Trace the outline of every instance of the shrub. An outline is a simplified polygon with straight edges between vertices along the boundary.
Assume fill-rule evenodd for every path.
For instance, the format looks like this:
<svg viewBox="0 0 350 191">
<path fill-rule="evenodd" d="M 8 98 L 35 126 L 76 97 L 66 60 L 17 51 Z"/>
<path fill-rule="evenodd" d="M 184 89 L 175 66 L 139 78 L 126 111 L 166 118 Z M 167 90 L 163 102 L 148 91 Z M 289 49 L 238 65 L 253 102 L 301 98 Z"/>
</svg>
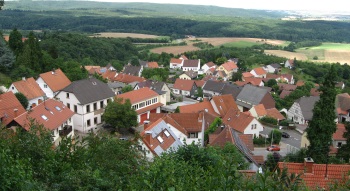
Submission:
<svg viewBox="0 0 350 191">
<path fill-rule="evenodd" d="M 270 117 L 264 117 L 260 119 L 261 122 L 270 124 L 277 125 L 278 123 L 277 119 Z"/>
</svg>

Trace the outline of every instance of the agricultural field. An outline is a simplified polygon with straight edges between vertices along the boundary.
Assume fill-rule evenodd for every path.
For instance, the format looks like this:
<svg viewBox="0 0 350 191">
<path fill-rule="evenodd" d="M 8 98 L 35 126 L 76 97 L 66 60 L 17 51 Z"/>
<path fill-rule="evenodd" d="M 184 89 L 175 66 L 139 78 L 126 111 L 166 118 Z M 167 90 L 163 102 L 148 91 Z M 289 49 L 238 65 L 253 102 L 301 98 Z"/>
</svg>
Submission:
<svg viewBox="0 0 350 191">
<path fill-rule="evenodd" d="M 93 35 L 93 37 L 97 37 L 114 38 L 125 38 L 129 37 L 134 38 L 160 38 L 161 36 L 152 35 L 146 34 L 130 33 L 114 33 L 104 32 L 102 33 L 97 33 Z"/>
<path fill-rule="evenodd" d="M 284 57 L 289 59 L 293 59 L 296 58 L 298 60 L 308 60 L 308 58 L 304 53 L 292 52 L 281 50 L 265 50 L 264 52 L 269 55 L 274 55 L 280 57 Z"/>
</svg>

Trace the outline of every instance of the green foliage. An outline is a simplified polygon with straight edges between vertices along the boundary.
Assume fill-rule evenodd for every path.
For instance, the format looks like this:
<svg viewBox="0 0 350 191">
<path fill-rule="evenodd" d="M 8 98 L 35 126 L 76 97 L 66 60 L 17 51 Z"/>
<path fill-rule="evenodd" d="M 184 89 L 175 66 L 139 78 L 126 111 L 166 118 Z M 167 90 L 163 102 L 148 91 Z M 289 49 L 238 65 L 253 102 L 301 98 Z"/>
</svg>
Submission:
<svg viewBox="0 0 350 191">
<path fill-rule="evenodd" d="M 102 120 L 106 123 L 111 125 L 116 128 L 120 130 L 122 128 L 129 128 L 134 127 L 138 125 L 137 120 L 137 114 L 136 112 L 131 106 L 130 100 L 124 100 L 121 98 L 117 98 L 112 102 L 108 103 L 108 104 L 103 115 L 102 116 Z"/>
<path fill-rule="evenodd" d="M 25 98 L 25 95 L 19 92 L 18 92 L 14 94 L 18 100 L 25 109 L 27 109 L 28 105 L 29 105 L 29 101 L 28 100 L 26 96 Z"/>
<path fill-rule="evenodd" d="M 213 45 L 207 42 L 197 42 L 199 43 L 195 43 L 192 45 L 201 49 L 206 49 L 215 47 Z"/>
<path fill-rule="evenodd" d="M 133 90 L 133 87 L 131 85 L 127 85 L 125 86 L 121 89 L 122 93 L 124 93 L 129 92 Z"/>
<path fill-rule="evenodd" d="M 313 117 L 309 124 L 309 126 L 306 130 L 308 139 L 310 143 L 308 150 L 309 155 L 318 163 L 325 163 L 329 152 L 329 147 L 332 141 L 332 136 L 336 130 L 336 126 L 335 119 L 337 118 L 335 112 L 335 102 L 336 94 L 334 78 L 335 80 L 337 75 L 335 69 L 335 68 L 332 64 L 330 71 L 326 75 L 323 83 L 320 88 L 321 93 L 319 101 L 315 104 L 313 111 Z"/>
<path fill-rule="evenodd" d="M 180 111 L 179 106 L 177 106 L 174 112 L 175 113 L 180 113 Z"/>
<path fill-rule="evenodd" d="M 273 87 L 273 86 L 277 85 L 277 81 L 274 79 L 269 79 L 266 85 L 269 87 Z"/>
<path fill-rule="evenodd" d="M 280 162 L 282 158 L 282 157 L 278 152 L 274 152 L 271 154 L 270 152 L 267 156 L 267 159 L 265 163 L 265 166 L 268 170 L 272 172 L 273 171 L 276 169 L 278 162 Z"/>
<path fill-rule="evenodd" d="M 201 87 L 197 87 L 197 89 L 196 96 L 199 97 L 203 97 L 203 89 Z"/>
<path fill-rule="evenodd" d="M 274 129 L 270 132 L 269 136 L 269 140 L 270 144 L 272 141 L 272 144 L 279 144 L 281 140 L 282 136 L 282 134 L 278 129 Z"/>
<path fill-rule="evenodd" d="M 253 144 L 255 145 L 262 146 L 266 146 L 266 144 L 270 144 L 269 139 L 267 139 L 264 137 L 254 137 L 253 140 Z"/>
<path fill-rule="evenodd" d="M 289 120 L 283 120 L 281 121 L 280 121 L 279 125 L 282 126 L 288 126 L 290 125 L 288 124 L 292 122 Z"/>
<path fill-rule="evenodd" d="M 212 122 L 207 130 L 205 130 L 204 134 L 204 138 L 205 142 L 208 142 L 209 140 L 209 134 L 211 134 L 215 132 L 218 127 L 222 124 L 222 120 L 218 117 L 216 117 L 213 122 Z"/>
<path fill-rule="evenodd" d="M 11 32 L 9 36 L 9 45 L 10 49 L 14 52 L 16 56 L 20 53 L 21 53 L 23 48 L 22 35 L 15 27 Z"/>
<path fill-rule="evenodd" d="M 147 79 L 149 79 L 153 77 L 153 78 L 158 79 L 159 79 L 160 77 L 161 81 L 165 82 L 168 79 L 169 71 L 167 68 L 144 68 L 142 72 L 142 77 L 143 77 Z M 157 76 L 159 77 L 156 77 Z"/>
<path fill-rule="evenodd" d="M 5 41 L 2 37 L 2 35 L 0 35 L 0 71 L 5 74 L 8 75 L 13 67 L 15 60 L 14 54 L 13 53 L 9 47 L 7 45 Z"/>
<path fill-rule="evenodd" d="M 238 72 L 234 73 L 233 74 L 231 80 L 232 82 L 241 81 L 242 81 L 242 73 L 239 69 Z"/>
<path fill-rule="evenodd" d="M 260 121 L 264 123 L 273 125 L 277 125 L 278 123 L 277 119 L 270 117 L 265 116 L 261 118 Z"/>
<path fill-rule="evenodd" d="M 287 162 L 303 163 L 305 158 L 308 157 L 307 150 L 306 148 L 302 148 L 296 152 L 291 152 L 287 154 L 284 158 L 284 161 Z"/>
</svg>

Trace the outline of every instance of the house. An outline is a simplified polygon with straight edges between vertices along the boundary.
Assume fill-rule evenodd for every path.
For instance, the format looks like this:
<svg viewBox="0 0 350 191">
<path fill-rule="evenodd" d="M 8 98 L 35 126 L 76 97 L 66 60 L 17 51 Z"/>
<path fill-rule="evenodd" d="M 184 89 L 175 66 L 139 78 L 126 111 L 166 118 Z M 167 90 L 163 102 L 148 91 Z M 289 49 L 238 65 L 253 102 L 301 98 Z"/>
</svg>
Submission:
<svg viewBox="0 0 350 191">
<path fill-rule="evenodd" d="M 287 113 L 287 118 L 292 121 L 299 124 L 306 124 L 311 120 L 313 115 L 313 111 L 312 111 L 316 102 L 319 101 L 320 97 L 318 96 L 312 96 L 308 97 L 302 97 L 295 101 Z"/>
<path fill-rule="evenodd" d="M 205 116 L 209 116 L 210 114 L 206 115 L 206 112 L 202 111 L 204 112 L 196 113 L 180 113 L 156 114 L 152 113 L 150 118 L 150 122 L 156 121 L 160 118 L 164 120 L 168 126 L 174 133 L 179 140 L 187 144 L 191 144 L 193 143 L 197 144 L 199 143 L 202 147 L 204 144 L 204 136 L 205 124 L 210 124 L 214 121 L 210 121 L 206 122 L 206 120 Z M 216 119 L 213 117 L 209 118 L 212 119 Z"/>
<path fill-rule="evenodd" d="M 115 71 L 111 71 L 107 70 L 102 76 L 105 80 L 106 79 L 110 82 L 120 82 L 125 84 L 129 84 L 135 82 L 142 82 L 146 80 L 142 77 L 135 76 L 127 74 L 122 73 L 118 73 Z"/>
<path fill-rule="evenodd" d="M 268 65 L 267 64 L 264 68 L 264 70 L 265 70 L 269 73 L 277 73 L 281 72 L 281 65 L 276 63 Z"/>
<path fill-rule="evenodd" d="M 240 87 L 234 84 L 231 84 L 225 83 L 224 88 L 222 89 L 220 93 L 221 95 L 225 95 L 229 94 L 232 95 L 235 100 L 236 100 L 237 97 L 240 92 L 243 88 L 244 87 Z"/>
<path fill-rule="evenodd" d="M 181 69 L 183 65 L 184 60 L 183 59 L 171 58 L 170 63 L 170 68 L 173 69 Z"/>
<path fill-rule="evenodd" d="M 254 77 L 254 75 L 252 73 L 248 72 L 243 72 L 242 75 L 242 79 L 244 82 L 244 79 Z"/>
<path fill-rule="evenodd" d="M 214 76 L 219 80 L 227 81 L 229 77 L 225 72 L 226 71 L 220 71 L 216 70 L 212 75 Z"/>
<path fill-rule="evenodd" d="M 190 80 L 176 79 L 176 80 L 173 87 L 173 93 L 176 94 L 180 94 L 184 96 L 188 96 L 195 95 L 197 92 L 197 86 L 194 80 Z"/>
<path fill-rule="evenodd" d="M 206 81 L 202 80 L 194 80 L 197 87 L 200 88 L 198 87 L 203 88 L 204 84 L 205 86 Z"/>
<path fill-rule="evenodd" d="M 147 87 L 145 87 L 118 95 L 117 94 L 116 99 L 121 98 L 125 100 L 129 99 L 131 103 L 131 107 L 137 112 L 137 121 L 138 123 L 142 123 L 148 119 L 151 113 L 160 113 L 161 111 L 161 106 L 166 105 L 166 101 L 165 92 L 161 95 L 155 91 L 154 91 Z"/>
<path fill-rule="evenodd" d="M 337 129 L 335 133 L 333 134 L 332 139 L 332 147 L 336 149 L 336 153 L 337 151 L 342 145 L 347 144 L 346 141 L 347 140 L 344 136 L 344 133 L 346 133 L 346 129 L 344 124 L 338 123 L 337 125 Z"/>
<path fill-rule="evenodd" d="M 146 81 L 138 83 L 134 88 L 134 90 L 140 89 L 146 87 L 147 87 L 156 92 L 160 95 L 163 95 L 165 93 L 166 98 L 166 102 L 170 102 L 171 96 L 171 91 L 167 84 L 164 82 L 157 81 L 153 80 L 146 80 Z"/>
<path fill-rule="evenodd" d="M 20 115 L 26 111 L 24 107 L 21 104 L 16 97 L 12 91 L 1 94 L 0 95 L 0 126 L 3 125 L 6 127 L 10 127 L 13 120 L 15 118 Z"/>
<path fill-rule="evenodd" d="M 21 93 L 27 98 L 29 103 L 27 108 L 25 109 L 29 109 L 33 107 L 34 107 L 40 103 L 44 100 L 45 93 L 44 92 L 32 77 L 27 79 L 23 77 L 21 81 L 13 82 L 9 88 L 8 91 L 12 91 L 14 93 L 20 92 Z"/>
<path fill-rule="evenodd" d="M 235 130 L 243 134 L 251 134 L 255 137 L 259 137 L 260 132 L 264 130 L 262 125 L 257 119 L 250 115 L 240 111 L 236 109 L 231 108 L 223 118 L 222 121 L 225 125 L 227 125 L 231 127 Z"/>
<path fill-rule="evenodd" d="M 237 96 L 236 101 L 237 104 L 240 111 L 243 112 L 247 111 L 253 107 L 254 106 L 259 104 L 263 104 L 266 110 L 267 109 L 274 108 L 275 106 L 275 102 L 273 98 L 267 89 L 258 87 L 248 84 L 243 87 L 243 88 Z"/>
<path fill-rule="evenodd" d="M 121 91 L 126 85 L 124 83 L 120 82 L 108 82 L 107 84 L 110 89 L 117 95 L 117 94 L 121 94 L 123 92 Z"/>
<path fill-rule="evenodd" d="M 207 62 L 209 63 L 205 63 L 201 68 L 205 74 L 206 73 L 207 73 L 208 70 L 212 69 L 216 70 L 214 69 L 218 66 L 214 65 L 216 64 L 212 62 Z"/>
<path fill-rule="evenodd" d="M 195 71 L 199 71 L 200 69 L 200 59 L 196 60 L 190 60 L 186 59 L 188 60 L 183 60 L 182 70 L 184 71 L 188 71 L 192 70 Z"/>
<path fill-rule="evenodd" d="M 302 80 L 298 80 L 296 83 L 296 84 L 298 87 L 301 86 L 305 85 L 305 82 Z"/>
<path fill-rule="evenodd" d="M 130 64 L 126 64 L 128 65 L 124 66 L 123 73 L 126 74 L 134 76 L 142 77 L 141 76 L 143 70 L 143 66 L 135 66 Z"/>
<path fill-rule="evenodd" d="M 140 66 L 142 66 L 144 68 L 159 68 L 159 66 L 157 62 L 151 62 L 140 60 L 139 61 Z"/>
<path fill-rule="evenodd" d="M 203 87 L 203 95 L 204 97 L 208 97 L 211 98 L 211 97 L 216 95 L 220 95 L 222 90 L 224 89 L 225 85 L 225 83 L 211 80 L 208 80 Z"/>
<path fill-rule="evenodd" d="M 290 69 L 294 68 L 294 60 L 292 59 L 290 59 L 286 61 L 284 65 L 285 67 Z"/>
<path fill-rule="evenodd" d="M 217 68 L 216 70 L 219 71 L 224 71 L 227 76 L 227 77 L 229 80 L 232 76 L 234 72 L 235 74 L 238 70 L 238 68 L 237 63 L 236 63 L 232 61 L 228 61 L 224 63 L 218 67 Z"/>
<path fill-rule="evenodd" d="M 42 102 L 38 105 L 34 107 L 29 111 L 23 113 L 14 119 L 15 123 L 29 132 L 33 118 L 35 124 L 44 125 L 42 126 L 52 132 L 52 140 L 57 146 L 63 137 L 74 137 L 74 123 L 72 119 L 75 113 L 65 106 L 62 102 L 53 99 L 49 99 Z"/>
<path fill-rule="evenodd" d="M 344 93 L 342 94 L 338 94 L 336 97 L 336 108 L 338 120 L 340 122 L 345 122 L 345 121 L 349 122 L 350 120 L 350 112 L 349 114 L 350 108 L 350 95 L 348 93 Z"/>
<path fill-rule="evenodd" d="M 285 99 L 284 98 L 292 93 L 292 91 L 286 90 L 282 90 L 282 91 L 279 96 L 281 99 Z"/>
<path fill-rule="evenodd" d="M 198 77 L 198 72 L 191 70 L 189 71 L 187 71 L 179 76 L 180 79 L 188 80 L 192 80 Z"/>
<path fill-rule="evenodd" d="M 278 82 L 282 82 L 290 84 L 294 84 L 294 78 L 292 74 L 268 74 L 264 77 L 267 79 L 273 79 L 277 81 Z"/>
<path fill-rule="evenodd" d="M 245 85 L 246 84 L 250 84 L 254 86 L 264 86 L 264 83 L 262 78 L 251 77 L 249 78 L 244 78 Z M 240 85 L 236 83 L 240 83 L 239 81 L 238 82 L 234 82 L 238 85 Z"/>
<path fill-rule="evenodd" d="M 278 85 L 279 89 L 279 90 L 284 91 L 282 90 L 293 91 L 297 88 L 297 85 L 289 84 L 281 83 L 276 84 Z"/>
<path fill-rule="evenodd" d="M 254 152 L 253 140 L 253 136 L 250 134 L 240 134 L 233 129 L 232 127 L 228 126 L 223 126 L 217 130 L 216 134 L 210 134 L 209 137 L 209 145 L 216 146 L 224 147 L 225 145 L 229 143 L 235 145 L 238 150 L 242 153 L 246 160 L 246 161 L 250 163 L 249 169 L 253 170 L 256 174 L 260 166 L 264 164 L 263 156 L 257 156 L 252 153 L 253 150 Z"/>
<path fill-rule="evenodd" d="M 216 70 L 216 68 L 212 68 L 208 69 L 206 72 L 202 72 L 207 76 L 213 75 Z"/>
<path fill-rule="evenodd" d="M 214 109 L 211 103 L 208 99 L 204 99 L 203 102 L 202 102 L 191 104 L 181 106 L 177 106 L 179 107 L 179 113 L 198 113 L 202 111 L 208 112 L 209 113 L 215 116 L 219 116 L 219 115 Z"/>
<path fill-rule="evenodd" d="M 116 71 L 116 69 L 111 65 L 113 64 L 108 63 L 110 64 L 107 64 L 105 68 L 106 68 L 106 70 L 112 71 Z"/>
<path fill-rule="evenodd" d="M 151 161 L 155 157 L 160 157 L 163 153 L 171 151 L 175 151 L 180 147 L 183 145 L 182 141 L 177 137 L 173 131 L 165 122 L 162 118 L 157 119 L 159 120 L 153 122 L 150 124 L 145 124 L 144 130 L 140 133 L 141 139 L 140 144 L 138 149 L 145 155 L 147 159 Z"/>
<path fill-rule="evenodd" d="M 350 170 L 350 165 L 344 164 L 315 164 L 311 157 L 305 158 L 303 163 L 282 162 L 278 162 L 278 168 L 281 170 L 285 168 L 289 175 L 293 173 L 297 175 L 299 174 L 302 181 L 308 189 L 313 190 L 329 190 L 329 186 L 336 182 L 340 184 L 345 184 L 349 179 L 348 174 Z"/>
<path fill-rule="evenodd" d="M 256 105 L 249 110 L 249 113 L 254 117 L 258 119 L 262 118 L 263 117 L 268 117 L 276 119 L 278 121 L 284 120 L 286 118 L 275 108 L 265 109 L 264 105 L 263 104 L 259 104 L 257 105 Z"/>
<path fill-rule="evenodd" d="M 266 78 L 267 72 L 266 70 L 265 70 L 261 67 L 257 68 L 256 68 L 250 71 L 250 72 L 254 77 L 261 78 Z"/>
<path fill-rule="evenodd" d="M 52 98 L 61 90 L 71 84 L 71 82 L 63 72 L 59 69 L 52 69 L 54 70 L 44 73 L 40 74 L 38 79 L 36 81 L 44 92 L 47 98 Z"/>
<path fill-rule="evenodd" d="M 98 124 L 102 123 L 101 117 L 104 113 L 104 109 L 108 103 L 114 99 L 115 93 L 109 88 L 107 84 L 100 81 L 92 77 L 91 78 L 79 80 L 73 82 L 58 93 L 55 98 L 59 100 L 70 109 L 76 113 L 73 117 L 73 122 L 76 130 L 85 133 L 97 130 Z"/>
</svg>

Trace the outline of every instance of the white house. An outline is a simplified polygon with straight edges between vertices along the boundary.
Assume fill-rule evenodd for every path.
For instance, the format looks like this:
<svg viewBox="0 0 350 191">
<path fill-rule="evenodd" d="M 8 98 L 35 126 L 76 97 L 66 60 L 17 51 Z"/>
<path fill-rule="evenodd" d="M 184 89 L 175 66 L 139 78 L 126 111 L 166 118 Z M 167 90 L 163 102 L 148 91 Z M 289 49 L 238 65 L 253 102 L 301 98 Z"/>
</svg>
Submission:
<svg viewBox="0 0 350 191">
<path fill-rule="evenodd" d="M 189 96 L 194 95 L 197 91 L 197 86 L 194 80 L 185 80 L 177 78 L 175 82 L 173 88 L 173 93 L 176 94 L 180 94 L 185 96 Z"/>
<path fill-rule="evenodd" d="M 115 94 L 108 86 L 107 84 L 100 81 L 94 78 L 82 79 L 84 80 L 75 81 L 61 91 L 56 95 L 56 99 L 60 100 L 64 104 L 70 109 L 76 113 L 73 117 L 73 122 L 75 126 L 76 130 L 81 132 L 86 133 L 97 130 L 97 126 L 102 123 L 101 117 L 104 112 L 104 108 L 107 106 L 108 102 L 113 101 Z"/>
<path fill-rule="evenodd" d="M 250 71 L 251 74 L 255 77 L 262 78 L 266 78 L 267 71 L 265 70 L 261 67 L 257 68 L 256 68 Z"/>
<path fill-rule="evenodd" d="M 294 60 L 292 59 L 290 59 L 285 62 L 285 67 L 291 69 L 294 67 Z"/>
<path fill-rule="evenodd" d="M 53 98 L 59 91 L 68 86 L 71 82 L 66 76 L 60 69 L 52 69 L 54 70 L 44 73 L 40 74 L 38 79 L 36 81 L 44 92 L 47 98 Z"/>
<path fill-rule="evenodd" d="M 200 59 L 196 60 L 183 60 L 182 70 L 185 71 L 191 71 L 191 70 L 195 71 L 199 71 L 200 69 Z"/>
<path fill-rule="evenodd" d="M 180 69 L 182 68 L 184 60 L 183 59 L 171 58 L 170 63 L 170 68 L 174 69 L 178 69 L 176 68 Z"/>
<path fill-rule="evenodd" d="M 45 94 L 44 92 L 36 82 L 34 79 L 35 78 L 27 78 L 29 79 L 24 78 L 23 77 L 21 81 L 13 82 L 10 87 L 9 86 L 8 92 L 10 91 L 14 93 L 14 94 L 18 92 L 22 93 L 28 100 L 29 103 L 27 108 L 25 109 L 29 109 L 32 108 L 41 103 L 44 99 Z"/>
<path fill-rule="evenodd" d="M 313 111 L 312 111 L 316 102 L 320 99 L 319 96 L 311 96 L 309 97 L 302 97 L 295 101 L 287 113 L 287 118 L 292 121 L 299 124 L 306 124 L 311 120 L 313 115 Z"/>
<path fill-rule="evenodd" d="M 205 64 L 204 64 L 201 68 L 204 74 L 205 73 L 209 70 L 209 69 L 214 68 L 215 70 L 216 66 L 213 62 L 209 62 Z"/>
</svg>

